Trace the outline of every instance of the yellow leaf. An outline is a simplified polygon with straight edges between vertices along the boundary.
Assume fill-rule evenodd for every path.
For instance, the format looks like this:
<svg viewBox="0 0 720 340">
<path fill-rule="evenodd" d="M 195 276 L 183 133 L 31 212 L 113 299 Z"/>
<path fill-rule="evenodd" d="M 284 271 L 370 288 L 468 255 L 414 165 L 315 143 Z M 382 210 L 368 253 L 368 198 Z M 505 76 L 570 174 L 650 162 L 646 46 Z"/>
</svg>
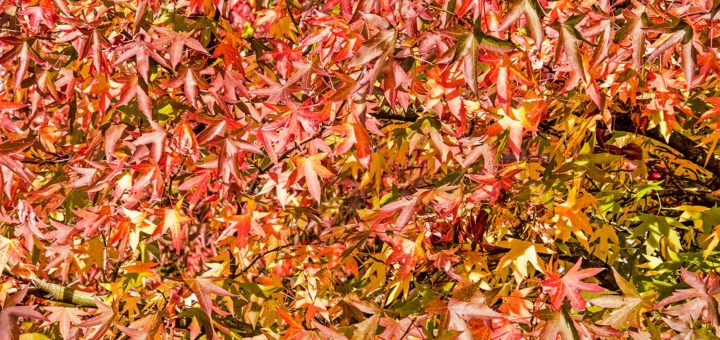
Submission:
<svg viewBox="0 0 720 340">
<path fill-rule="evenodd" d="M 497 244 L 498 247 L 507 248 L 511 250 L 501 258 L 498 264 L 498 268 L 504 269 L 510 267 L 513 269 L 513 273 L 518 281 L 528 277 L 528 263 L 532 264 L 535 269 L 542 272 L 542 260 L 539 258 L 538 253 L 550 254 L 553 252 L 542 244 L 537 244 L 517 239 L 509 239 L 506 241 L 502 241 Z"/>
<path fill-rule="evenodd" d="M 272 38 L 279 39 L 288 39 L 297 44 L 297 39 L 294 24 L 289 16 L 285 16 L 274 22 L 270 29 L 269 34 Z"/>
</svg>

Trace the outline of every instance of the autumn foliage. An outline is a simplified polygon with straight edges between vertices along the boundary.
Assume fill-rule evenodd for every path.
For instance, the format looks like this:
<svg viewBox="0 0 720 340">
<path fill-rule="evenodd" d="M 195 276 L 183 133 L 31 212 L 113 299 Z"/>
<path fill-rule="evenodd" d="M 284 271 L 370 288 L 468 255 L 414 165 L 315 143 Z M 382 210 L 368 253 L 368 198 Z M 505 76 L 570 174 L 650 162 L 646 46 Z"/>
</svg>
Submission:
<svg viewBox="0 0 720 340">
<path fill-rule="evenodd" d="M 646 1 L 642 0 L 519 0 L 512 2 L 493 0 L 4 0 L 0 5 L 0 339 L 91 338 L 164 339 L 168 338 L 477 339 L 711 339 L 720 336 L 720 150 L 720 2 L 711 0 Z"/>
</svg>

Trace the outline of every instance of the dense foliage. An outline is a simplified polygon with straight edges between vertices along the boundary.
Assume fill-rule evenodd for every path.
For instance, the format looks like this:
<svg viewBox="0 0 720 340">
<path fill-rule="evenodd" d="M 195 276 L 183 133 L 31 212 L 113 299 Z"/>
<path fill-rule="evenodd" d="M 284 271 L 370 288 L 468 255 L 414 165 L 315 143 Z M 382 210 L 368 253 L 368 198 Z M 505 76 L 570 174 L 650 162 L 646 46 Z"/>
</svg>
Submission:
<svg viewBox="0 0 720 340">
<path fill-rule="evenodd" d="M 135 339 L 221 337 L 368 339 L 435 338 L 481 339 L 712 338 L 720 334 L 720 247 L 720 77 L 720 2 L 711 0 L 648 1 L 448 0 L 136 0 L 4 0 L 0 18 L 0 339 L 129 337 Z"/>
</svg>

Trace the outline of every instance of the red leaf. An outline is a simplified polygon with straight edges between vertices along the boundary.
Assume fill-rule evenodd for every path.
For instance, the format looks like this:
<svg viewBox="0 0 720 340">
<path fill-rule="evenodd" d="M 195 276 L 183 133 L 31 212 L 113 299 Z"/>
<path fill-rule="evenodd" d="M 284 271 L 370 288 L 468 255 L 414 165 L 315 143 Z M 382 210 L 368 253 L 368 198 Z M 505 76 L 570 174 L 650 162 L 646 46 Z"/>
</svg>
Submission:
<svg viewBox="0 0 720 340">
<path fill-rule="evenodd" d="M 714 273 L 705 276 L 692 273 L 683 268 L 679 270 L 683 281 L 691 287 L 690 288 L 677 290 L 670 296 L 659 302 L 655 307 L 658 308 L 664 307 L 672 303 L 687 300 L 685 303 L 671 307 L 663 311 L 665 314 L 673 316 L 685 322 L 694 322 L 699 320 L 703 320 L 712 324 L 716 331 L 720 331 L 720 312 L 716 298 L 720 293 L 720 276 Z"/>
<path fill-rule="evenodd" d="M 395 41 L 397 37 L 395 30 L 387 29 L 377 34 L 364 43 L 353 59 L 349 62 L 348 66 L 353 67 L 363 65 L 385 54 L 386 55 L 391 53 L 395 45 Z"/>
<path fill-rule="evenodd" d="M 478 92 L 477 76 L 478 58 L 478 52 L 479 50 L 478 43 L 473 34 L 469 33 L 465 35 L 458 41 L 455 53 L 455 60 L 462 55 L 463 61 L 463 75 L 468 86 L 474 93 Z"/>
<path fill-rule="evenodd" d="M 348 151 L 353 145 L 355 146 L 358 158 L 363 166 L 369 167 L 370 157 L 371 153 L 370 144 L 371 143 L 369 134 L 363 125 L 354 123 L 345 123 L 345 124 L 333 127 L 334 131 L 345 135 L 346 137 L 344 141 L 338 145 L 333 155 L 339 155 Z"/>
<path fill-rule="evenodd" d="M 626 24 L 618 31 L 616 36 L 618 40 L 622 40 L 629 35 L 633 51 L 632 57 L 636 70 L 640 70 L 642 66 L 642 58 L 645 51 L 645 38 L 644 21 L 642 17 L 645 12 L 645 6 L 638 2 L 634 2 L 637 6 L 633 10 L 627 9 L 623 10 L 623 15 L 626 20 Z"/>
<path fill-rule="evenodd" d="M 152 102 L 149 96 L 149 88 L 146 82 L 135 76 L 126 79 L 126 81 L 122 89 L 122 94 L 116 105 L 120 106 L 128 104 L 132 99 L 136 99 L 140 110 L 145 116 L 152 126 L 157 126 L 153 119 Z"/>
<path fill-rule="evenodd" d="M 21 88 L 21 84 L 28 69 L 30 56 L 29 55 L 29 47 L 27 42 L 23 42 L 19 55 L 19 65 L 15 73 L 15 89 L 17 90 Z"/>
<path fill-rule="evenodd" d="M 698 120 L 698 124 L 699 123 L 704 120 L 716 117 L 720 117 L 720 97 L 716 97 L 712 98 L 706 98 L 706 102 L 713 104 L 714 106 L 704 113 L 701 116 Z"/>
<path fill-rule="evenodd" d="M 72 188 L 77 188 L 93 184 L 95 178 L 95 174 L 98 170 L 94 168 L 80 168 L 72 167 L 70 168 L 81 175 L 81 178 L 74 181 L 68 186 Z"/>
<path fill-rule="evenodd" d="M 583 65 L 583 61 L 580 52 L 579 42 L 576 36 L 577 32 L 574 26 L 573 26 L 568 23 L 560 24 L 560 38 L 565 55 L 568 62 L 572 68 L 583 80 L 587 81 L 587 79 Z M 559 47 L 557 51 L 561 51 Z"/>
<path fill-rule="evenodd" d="M 167 87 L 176 88 L 183 84 L 183 90 L 185 96 L 193 107 L 197 107 L 197 97 L 199 93 L 199 88 L 205 89 L 209 86 L 202 78 L 198 76 L 194 70 L 187 68 L 183 68 L 178 74 L 177 78 L 173 81 L 167 83 Z"/>
<path fill-rule="evenodd" d="M 189 33 L 183 32 L 178 32 L 162 27 L 156 27 L 155 30 L 160 32 L 162 36 L 153 42 L 153 46 L 165 46 L 169 45 L 170 64 L 174 70 L 180 61 L 181 61 L 184 47 L 188 47 L 196 51 L 206 54 L 208 53 L 207 51 L 198 40 L 191 38 Z"/>
<path fill-rule="evenodd" d="M 544 37 L 544 33 L 541 20 L 542 16 L 542 10 L 536 0 L 519 0 L 513 7 L 510 12 L 506 15 L 498 29 L 498 31 L 503 31 L 519 19 L 521 14 L 525 14 L 525 17 L 528 23 L 530 32 L 535 40 L 535 49 L 540 50 L 542 42 Z"/>
<path fill-rule="evenodd" d="M 166 133 L 161 130 L 157 130 L 153 131 L 144 133 L 132 143 L 136 146 L 146 145 L 151 144 L 151 153 L 152 159 L 155 163 L 159 162 L 165 150 Z"/>
<path fill-rule="evenodd" d="M 126 127 L 125 124 L 113 125 L 108 128 L 105 133 L 105 156 L 108 161 L 114 158 L 110 156 L 112 156 L 115 150 L 117 141 L 119 140 Z"/>
<path fill-rule="evenodd" d="M 379 219 L 383 219 L 392 216 L 395 212 L 400 211 L 400 213 L 395 223 L 398 228 L 402 228 L 409 222 L 417 207 L 416 208 L 418 201 L 417 197 L 411 197 L 407 198 L 402 198 L 394 202 L 388 204 L 379 209 L 380 215 Z"/>
<path fill-rule="evenodd" d="M 29 25 L 33 31 L 38 31 L 39 27 L 41 23 L 49 28 L 53 28 L 58 17 L 54 9 L 46 5 L 44 6 L 37 6 L 29 7 L 17 13 L 19 15 L 24 15 L 28 16 L 29 21 Z"/>
<path fill-rule="evenodd" d="M 11 102 L 4 101 L 0 101 L 0 112 L 10 112 L 21 109 L 27 107 L 27 105 L 26 104 Z"/>
<path fill-rule="evenodd" d="M 91 318 L 77 325 L 78 327 L 85 328 L 89 328 L 98 326 L 93 334 L 92 339 L 96 340 L 104 338 L 108 329 L 115 318 L 115 313 L 113 309 L 109 306 L 105 304 L 99 299 L 96 298 L 95 304 L 98 308 L 95 315 Z M 85 338 L 90 338 L 87 334 Z"/>
<path fill-rule="evenodd" d="M 226 68 L 230 68 L 230 66 L 235 66 L 236 69 L 243 72 L 242 62 L 242 58 L 239 53 L 237 48 L 236 48 L 230 43 L 224 40 L 217 46 L 216 46 L 212 55 L 212 58 L 222 57 L 224 64 Z"/>
<path fill-rule="evenodd" d="M 33 251 L 34 237 L 38 237 L 40 239 L 44 239 L 44 235 L 39 229 L 47 227 L 39 220 L 35 211 L 31 205 L 26 200 L 19 200 L 17 208 L 18 218 L 20 223 L 19 227 L 15 231 L 16 236 L 22 235 L 25 242 L 26 249 L 29 251 Z"/>
<path fill-rule="evenodd" d="M 588 283 L 581 280 L 593 277 L 605 268 L 592 268 L 579 270 L 582 262 L 582 257 L 562 278 L 557 271 L 552 271 L 548 270 L 546 277 L 542 284 L 543 291 L 551 295 L 551 305 L 558 311 L 566 297 L 569 300 L 572 307 L 577 310 L 585 310 L 586 302 L 579 292 L 581 291 L 595 293 L 604 291 L 605 289 L 596 284 Z"/>
<path fill-rule="evenodd" d="M 60 334 L 66 339 L 70 338 L 71 331 L 71 327 L 80 324 L 82 321 L 80 317 L 89 314 L 79 309 L 67 307 L 48 306 L 42 308 L 51 313 L 47 316 L 48 322 L 45 324 L 55 323 L 59 323 Z"/>
<path fill-rule="evenodd" d="M 213 301 L 211 294 L 219 296 L 234 296 L 233 294 L 215 284 L 211 278 L 194 278 L 184 280 L 195 294 L 202 309 L 210 318 L 212 317 Z"/>
<path fill-rule="evenodd" d="M 25 288 L 12 295 L 6 297 L 3 307 L 0 310 L 0 340 L 9 340 L 18 338 L 17 329 L 17 317 L 29 318 L 48 321 L 40 312 L 35 311 L 34 306 L 18 306 L 17 304 L 23 300 L 27 292 L 27 288 Z"/>
<path fill-rule="evenodd" d="M 187 240 L 188 234 L 187 236 L 188 231 L 186 225 L 190 220 L 186 215 L 181 214 L 177 207 L 172 209 L 163 209 L 159 212 L 162 213 L 162 220 L 159 227 L 155 229 L 151 239 L 156 239 L 167 232 L 169 229 L 172 238 L 172 242 L 177 254 L 180 254 L 183 246 L 183 241 Z"/>
<path fill-rule="evenodd" d="M 486 303 L 484 295 L 478 294 L 471 299 L 470 302 L 459 301 L 452 299 L 448 302 L 448 328 L 460 332 L 457 339 L 464 340 L 469 340 L 473 339 L 472 330 L 467 321 L 474 319 L 481 319 L 484 321 L 494 319 L 501 319 L 506 317 L 490 308 Z"/>
<path fill-rule="evenodd" d="M 296 181 L 304 177 L 309 191 L 312 197 L 319 203 L 321 202 L 321 194 L 322 188 L 317 176 L 326 179 L 335 176 L 332 172 L 322 165 L 321 161 L 327 156 L 323 153 L 318 154 L 303 158 L 294 158 L 293 160 L 298 168 L 293 172 L 296 177 L 293 177 Z"/>
<path fill-rule="evenodd" d="M 120 54 L 114 64 L 117 65 L 133 57 L 135 58 L 137 72 L 143 79 L 145 83 L 149 83 L 149 57 L 153 58 L 157 63 L 165 67 L 170 68 L 170 67 L 163 58 L 156 51 L 154 46 L 141 40 L 139 40 L 125 45 L 120 49 L 125 51 L 121 54 Z"/>
</svg>

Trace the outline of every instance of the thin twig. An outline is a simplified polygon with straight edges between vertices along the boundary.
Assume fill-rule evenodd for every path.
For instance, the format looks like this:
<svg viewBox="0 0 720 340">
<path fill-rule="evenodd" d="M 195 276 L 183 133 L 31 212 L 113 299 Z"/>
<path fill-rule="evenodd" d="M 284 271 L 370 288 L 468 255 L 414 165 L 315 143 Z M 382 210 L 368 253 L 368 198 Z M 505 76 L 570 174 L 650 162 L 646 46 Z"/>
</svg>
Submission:
<svg viewBox="0 0 720 340">
<path fill-rule="evenodd" d="M 236 278 L 244 274 L 254 266 L 260 259 L 269 254 L 294 246 L 294 244 L 284 244 L 286 245 L 279 246 L 266 251 L 256 255 L 250 263 L 238 273 L 232 275 L 232 278 Z"/>
</svg>

